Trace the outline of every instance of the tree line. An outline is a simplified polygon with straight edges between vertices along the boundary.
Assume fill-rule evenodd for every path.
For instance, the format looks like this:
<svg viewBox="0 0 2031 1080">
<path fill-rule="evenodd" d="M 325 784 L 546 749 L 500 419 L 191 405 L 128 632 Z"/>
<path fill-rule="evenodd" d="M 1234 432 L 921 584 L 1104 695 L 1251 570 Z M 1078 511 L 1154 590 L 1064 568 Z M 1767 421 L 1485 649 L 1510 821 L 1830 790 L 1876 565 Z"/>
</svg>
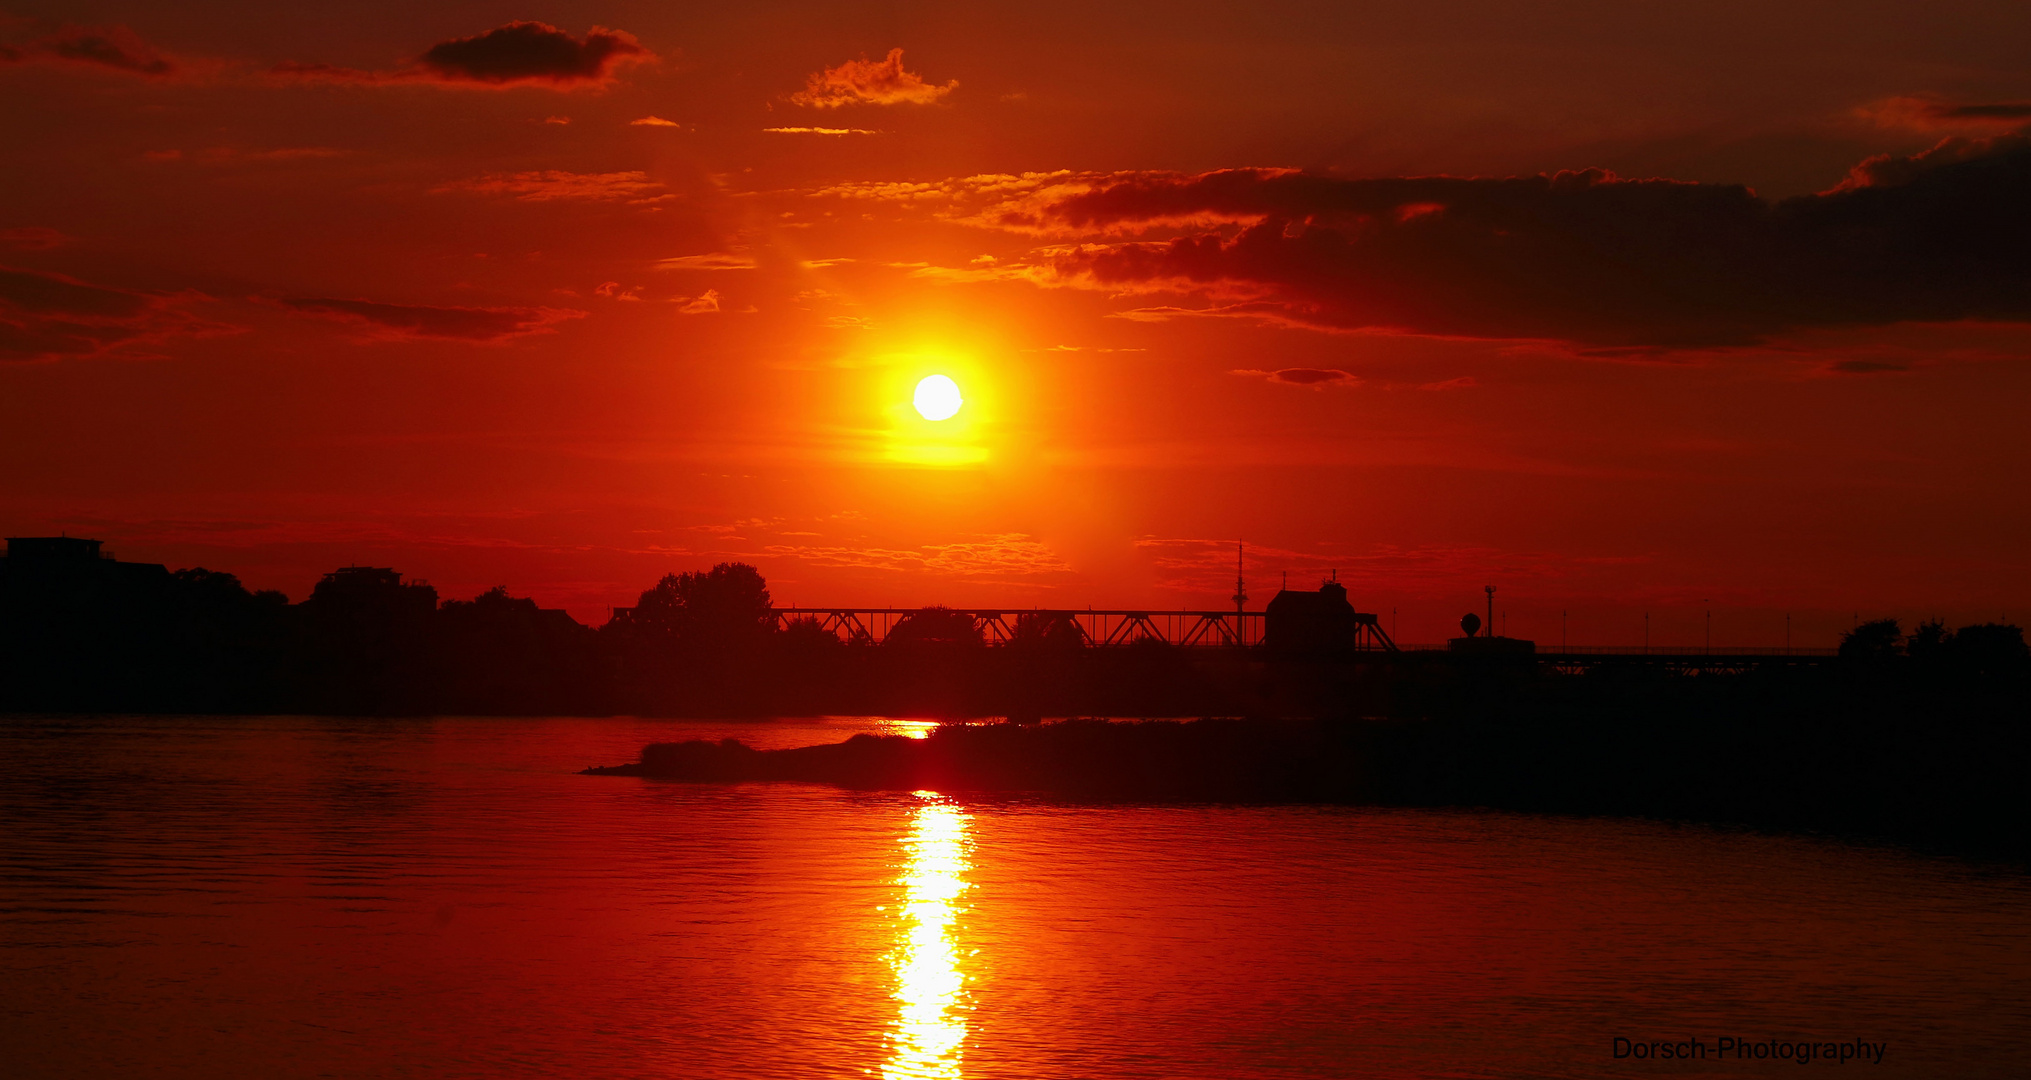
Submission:
<svg viewBox="0 0 2031 1080">
<path fill-rule="evenodd" d="M 900 618 L 878 648 L 864 635 L 843 639 L 810 617 L 778 621 L 764 576 L 752 565 L 728 561 L 701 571 L 668 574 L 596 629 L 497 587 L 468 600 L 442 600 L 432 586 L 384 568 L 346 567 L 325 575 L 303 602 L 293 604 L 280 592 L 248 590 L 233 573 L 112 562 L 32 563 L 0 560 L 0 711 L 64 711 L 557 714 L 745 714 L 775 712 L 999 712 L 1070 702 L 1069 679 L 1090 690 L 1080 700 L 1104 707 L 1109 675 L 1068 670 L 1083 637 L 1064 615 L 1025 615 L 1017 620 L 1013 649 L 988 650 L 971 617 L 937 606 Z M 1164 649 L 1145 648 L 1126 660 L 1151 670 L 1130 672 L 1136 682 L 1164 688 L 1186 710 L 1190 667 Z"/>
</svg>

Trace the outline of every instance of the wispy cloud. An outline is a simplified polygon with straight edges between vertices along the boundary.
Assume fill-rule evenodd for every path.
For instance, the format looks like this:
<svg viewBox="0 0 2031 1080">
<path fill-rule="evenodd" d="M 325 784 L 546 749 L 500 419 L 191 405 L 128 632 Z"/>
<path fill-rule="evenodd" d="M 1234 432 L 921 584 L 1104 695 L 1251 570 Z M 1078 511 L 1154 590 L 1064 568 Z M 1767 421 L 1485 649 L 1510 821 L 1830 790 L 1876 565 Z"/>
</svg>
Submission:
<svg viewBox="0 0 2031 1080">
<path fill-rule="evenodd" d="M 238 328 L 198 318 L 188 310 L 189 303 L 206 299 L 196 295 L 168 296 L 91 284 L 65 275 L 0 267 L 0 362 L 40 361 L 134 354 L 137 348 L 180 336 L 199 336 L 235 332 Z"/>
<path fill-rule="evenodd" d="M 1358 386 L 1362 381 L 1359 377 L 1340 369 L 1298 368 L 1287 368 L 1273 371 L 1250 369 L 1235 369 L 1231 374 L 1249 377 L 1263 378 L 1272 382 L 1313 388 Z"/>
<path fill-rule="evenodd" d="M 792 134 L 812 134 L 828 136 L 865 135 L 877 135 L 882 133 L 876 130 L 852 128 L 807 127 L 770 127 L 762 129 L 765 133 Z"/>
<path fill-rule="evenodd" d="M 0 63 L 17 63 L 43 61 L 80 64 L 150 78 L 168 78 L 183 73 L 184 67 L 144 41 L 124 26 L 90 27 L 72 25 L 64 27 L 47 37 L 18 46 L 0 46 Z"/>
<path fill-rule="evenodd" d="M 582 200 L 617 201 L 639 204 L 675 198 L 667 194 L 655 194 L 665 187 L 661 182 L 651 180 L 645 172 L 633 171 L 592 174 L 548 170 L 507 174 L 494 174 L 443 184 L 432 190 L 439 193 L 458 192 L 512 196 L 523 201 Z"/>
<path fill-rule="evenodd" d="M 2031 123 L 2031 101 L 1975 102 L 1957 102 L 1935 95 L 1906 95 L 1883 99 L 1855 109 L 1855 116 L 1881 127 L 1922 131 L 1981 129 L 1995 130 L 2021 127 Z"/>
<path fill-rule="evenodd" d="M 1005 583 L 1010 579 L 1037 579 L 1072 573 L 1074 569 L 1047 546 L 1025 533 L 981 534 L 956 543 L 901 549 L 868 547 L 799 545 L 773 545 L 764 549 L 768 554 L 793 557 L 815 565 L 930 574 L 960 579 L 998 580 Z"/>
<path fill-rule="evenodd" d="M 746 255 L 722 252 L 714 252 L 661 259 L 656 262 L 655 268 L 660 270 L 713 271 L 742 270 L 753 269 L 758 265 L 754 259 Z"/>
<path fill-rule="evenodd" d="M 540 307 L 464 307 L 401 305 L 341 298 L 284 298 L 280 304 L 299 313 L 355 324 L 367 330 L 372 339 L 403 340 L 424 338 L 457 340 L 478 343 L 496 343 L 527 335 L 552 332 L 558 323 L 586 316 L 586 311 Z"/>
</svg>

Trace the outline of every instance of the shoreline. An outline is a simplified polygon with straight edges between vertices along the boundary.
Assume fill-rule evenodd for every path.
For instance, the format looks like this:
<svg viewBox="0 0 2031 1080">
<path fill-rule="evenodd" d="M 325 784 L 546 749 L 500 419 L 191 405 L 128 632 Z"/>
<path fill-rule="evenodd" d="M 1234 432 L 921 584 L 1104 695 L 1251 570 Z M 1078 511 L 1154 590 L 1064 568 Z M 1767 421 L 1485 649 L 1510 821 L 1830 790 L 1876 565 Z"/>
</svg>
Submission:
<svg viewBox="0 0 2031 1080">
<path fill-rule="evenodd" d="M 1925 757 L 1851 726 L 1845 746 L 1812 746 L 1829 732 L 1757 728 L 1685 731 L 1666 723 L 1612 740 L 1586 719 L 1567 716 L 1490 723 L 1434 720 L 1069 720 L 1037 725 L 994 724 L 938 727 L 925 737 L 858 735 L 839 743 L 759 751 L 735 739 L 649 744 L 636 762 L 583 769 L 582 774 L 707 783 L 778 782 L 823 783 L 854 790 L 932 790 L 950 794 L 1022 794 L 1105 802 L 1236 802 L 1498 810 L 1650 819 L 1894 843 L 1938 854 L 2031 862 L 2031 796 L 2017 777 L 2025 736 L 2015 729 L 1996 740 L 1950 740 L 1951 752 Z"/>
</svg>

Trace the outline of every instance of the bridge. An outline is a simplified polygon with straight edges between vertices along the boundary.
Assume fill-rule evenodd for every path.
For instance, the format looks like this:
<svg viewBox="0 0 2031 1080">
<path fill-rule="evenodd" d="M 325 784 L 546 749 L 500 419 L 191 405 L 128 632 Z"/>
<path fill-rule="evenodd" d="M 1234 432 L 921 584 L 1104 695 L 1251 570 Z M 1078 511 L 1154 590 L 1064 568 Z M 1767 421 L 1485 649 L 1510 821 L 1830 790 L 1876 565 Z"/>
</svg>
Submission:
<svg viewBox="0 0 2031 1080">
<path fill-rule="evenodd" d="M 929 610 L 969 618 L 988 646 L 1011 644 L 1026 625 L 1035 627 L 1032 633 L 1047 632 L 1056 627 L 1067 627 L 1087 647 L 1121 647 L 1149 640 L 1180 647 L 1245 647 L 1263 644 L 1266 631 L 1265 612 L 1210 610 L 1053 609 L 825 608 L 792 607 L 772 609 L 779 629 L 793 620 L 808 619 L 845 640 L 879 645 L 904 618 Z M 1354 648 L 1358 651 L 1397 652 L 1397 648 L 1373 614 L 1354 612 Z"/>
<path fill-rule="evenodd" d="M 1020 633 L 1071 633 L 1084 647 L 1115 648 L 1151 641 L 1178 647 L 1236 649 L 1263 646 L 1267 632 L 1266 611 L 1202 610 L 946 608 L 848 608 L 791 607 L 771 609 L 778 629 L 795 620 L 810 620 L 845 641 L 880 645 L 905 618 L 927 611 L 966 618 L 989 647 L 1013 644 Z M 1700 649 L 1675 646 L 1572 646 L 1540 649 L 1514 656 L 1555 673 L 1576 675 L 1619 669 L 1641 668 L 1685 675 L 1718 675 L 1825 664 L 1837 655 L 1837 649 L 1808 647 Z M 1391 654 L 1406 660 L 1451 654 L 1447 644 L 1396 644 L 1371 613 L 1353 612 L 1353 651 L 1366 654 Z"/>
</svg>

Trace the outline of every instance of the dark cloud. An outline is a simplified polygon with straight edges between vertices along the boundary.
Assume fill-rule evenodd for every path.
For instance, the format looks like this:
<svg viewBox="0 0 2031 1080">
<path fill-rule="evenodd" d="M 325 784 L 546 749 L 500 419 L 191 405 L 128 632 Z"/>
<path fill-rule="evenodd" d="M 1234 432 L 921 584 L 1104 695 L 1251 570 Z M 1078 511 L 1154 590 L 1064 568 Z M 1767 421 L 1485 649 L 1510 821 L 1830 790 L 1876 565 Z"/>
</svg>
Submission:
<svg viewBox="0 0 2031 1080">
<path fill-rule="evenodd" d="M 37 316 L 74 316 L 97 319 L 130 319 L 153 302 L 152 298 L 138 293 L 90 285 L 60 275 L 0 268 L 0 304 L 11 310 Z"/>
<path fill-rule="evenodd" d="M 1351 373 L 1340 369 L 1288 368 L 1272 371 L 1253 369 L 1238 369 L 1231 373 L 1238 375 L 1263 378 L 1269 381 L 1307 387 L 1321 387 L 1329 385 L 1354 386 L 1362 381 Z"/>
<path fill-rule="evenodd" d="M 1865 360 L 1845 360 L 1836 362 L 1830 365 L 1832 371 L 1847 374 L 1881 374 L 1907 371 L 1910 367 L 1909 363 Z"/>
<path fill-rule="evenodd" d="M 201 321 L 180 308 L 176 298 L 87 284 L 61 275 L 0 267 L 0 363 L 101 355 L 117 347 L 162 340 L 174 335 L 219 332 L 229 328 Z"/>
<path fill-rule="evenodd" d="M 55 229 L 46 227 L 20 227 L 0 231 L 0 244 L 19 250 L 42 250 L 59 247 L 75 239 Z"/>
<path fill-rule="evenodd" d="M 1224 311 L 1240 303 L 1278 307 L 1282 318 L 1328 329 L 1373 329 L 1448 336 L 1555 340 L 1614 349 L 1746 344 L 1795 328 L 1969 319 L 2031 321 L 2031 138 L 2012 136 L 1985 140 L 1949 139 L 1921 155 L 1871 158 L 1832 191 L 1772 203 L 1742 186 L 1623 179 L 1599 170 L 1503 179 L 1451 178 L 1354 179 L 1284 171 L 1234 170 L 1198 175 L 1123 175 L 1043 205 L 1037 212 L 1048 224 L 1089 233 L 1212 219 L 1237 223 L 1160 242 L 1088 244 L 1058 249 L 1048 256 L 1056 273 L 1103 287 L 1196 292 Z"/>
<path fill-rule="evenodd" d="M 1997 131 L 2019 126 L 2031 120 L 2031 102 L 1956 103 L 1934 95 L 1906 95 L 1880 100 L 1857 109 L 1856 114 L 1883 127 L 1912 129 L 1922 131 Z"/>
<path fill-rule="evenodd" d="M 581 43 L 557 28 L 539 22 L 517 21 L 475 36 L 439 43 L 424 53 L 418 64 L 445 79 L 498 84 L 525 82 L 579 84 L 605 81 L 616 65 L 650 56 L 629 33 L 594 27 Z"/>
<path fill-rule="evenodd" d="M 101 28 L 66 26 L 49 37 L 24 45 L 0 48 L 0 63 L 14 63 L 41 60 L 65 61 L 92 65 L 149 77 L 166 77 L 179 73 L 179 66 L 123 26 Z"/>
<path fill-rule="evenodd" d="M 391 71 L 369 71 L 316 63 L 285 63 L 273 69 L 275 75 L 290 80 L 379 84 L 423 81 L 445 85 L 497 88 L 531 86 L 567 89 L 605 86 L 619 65 L 653 58 L 653 54 L 625 31 L 594 27 L 582 41 L 551 25 L 530 21 L 515 21 L 474 36 L 442 42 L 430 47 L 409 67 Z"/>
<path fill-rule="evenodd" d="M 280 303 L 299 312 L 365 325 L 377 336 L 392 338 L 435 338 L 490 343 L 530 334 L 550 332 L 558 322 L 585 316 L 583 311 L 546 308 L 478 308 L 399 305 L 347 299 L 323 298 L 286 298 Z"/>
<path fill-rule="evenodd" d="M 2031 120 L 2031 102 L 2006 102 L 2004 103 L 1968 104 L 1945 107 L 1937 114 L 1948 119 L 1975 119 L 2012 121 Z"/>
</svg>

